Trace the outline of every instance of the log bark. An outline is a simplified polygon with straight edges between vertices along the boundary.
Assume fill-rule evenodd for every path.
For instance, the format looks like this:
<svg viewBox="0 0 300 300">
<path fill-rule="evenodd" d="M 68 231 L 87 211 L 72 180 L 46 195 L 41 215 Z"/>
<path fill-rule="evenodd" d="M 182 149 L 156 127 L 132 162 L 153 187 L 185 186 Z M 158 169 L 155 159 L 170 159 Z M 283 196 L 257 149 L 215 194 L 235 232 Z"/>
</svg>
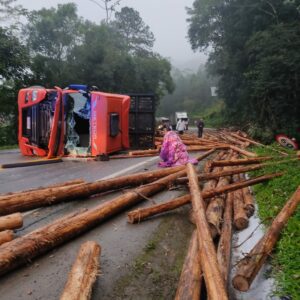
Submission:
<svg viewBox="0 0 300 300">
<path fill-rule="evenodd" d="M 224 213 L 223 224 L 217 250 L 217 256 L 218 262 L 222 276 L 224 280 L 226 288 L 228 285 L 228 280 L 230 268 L 231 253 L 232 231 L 232 227 L 233 205 L 233 193 L 228 193 L 226 201 L 225 209 Z"/>
<path fill-rule="evenodd" d="M 186 169 L 169 175 L 149 184 L 142 186 L 117 197 L 112 200 L 99 205 L 92 209 L 82 212 L 64 217 L 59 220 L 16 239 L 0 247 L 0 275 L 1 275 L 17 267 L 26 263 L 36 257 L 73 238 L 94 227 L 110 217 L 117 214 L 126 209 L 144 200 L 146 196 L 150 196 L 166 188 L 179 177 L 186 173 Z"/>
<path fill-rule="evenodd" d="M 206 172 L 199 174 L 198 175 L 198 179 L 201 180 L 217 179 L 217 178 L 225 176 L 230 176 L 236 174 L 244 173 L 256 170 L 258 170 L 265 167 L 265 166 L 276 165 L 283 163 L 288 163 L 300 160 L 297 158 L 293 158 L 293 159 L 274 162 L 268 163 L 264 163 L 251 166 L 239 167 L 227 169 L 228 170 L 210 172 Z M 176 180 L 177 185 L 178 184 L 184 184 L 188 181 L 187 177 L 183 177 Z"/>
<path fill-rule="evenodd" d="M 249 187 L 246 187 L 242 189 L 244 203 L 244 207 L 246 214 L 248 217 L 249 218 L 254 214 L 255 210 L 254 200 L 253 195 L 252 195 Z M 240 174 L 240 178 L 241 180 L 245 180 L 245 178 L 244 174 Z"/>
<path fill-rule="evenodd" d="M 20 162 L 4 164 L 0 165 L 0 169 L 14 168 L 23 167 L 33 166 L 40 165 L 58 163 L 64 161 L 60 158 L 51 158 L 49 159 L 42 159 Z"/>
<path fill-rule="evenodd" d="M 243 190 L 236 190 L 234 193 L 234 206 L 233 204 L 234 210 L 234 224 L 236 229 L 238 230 L 242 230 L 248 227 L 249 221 L 248 217 L 244 208 Z M 234 182 L 238 183 L 241 182 L 239 177 L 240 176 L 236 175 L 234 177 Z"/>
<path fill-rule="evenodd" d="M 101 247 L 96 242 L 92 241 L 88 241 L 81 245 L 79 252 L 75 261 L 69 274 L 68 279 L 63 292 L 59 300 L 68 300 L 91 299 L 92 289 L 93 285 L 95 282 L 99 272 L 99 258 L 101 251 Z"/>
<path fill-rule="evenodd" d="M 220 235 L 220 232 L 222 224 L 222 219 L 224 208 L 226 197 L 226 195 L 221 195 L 211 199 L 208 204 L 206 211 L 206 215 L 207 221 L 209 225 L 211 233 L 213 239 Z M 226 176 L 219 179 L 218 184 L 217 182 L 216 188 L 222 188 L 223 186 L 227 186 L 230 182 L 230 177 Z M 225 159 L 228 159 L 233 154 L 228 154 Z M 214 168 L 213 171 L 216 170 L 222 169 L 223 168 Z M 203 189 L 203 194 L 206 190 Z M 225 168 L 224 168 L 225 171 L 227 169 Z"/>
<path fill-rule="evenodd" d="M 300 202 L 300 185 L 292 196 L 286 203 L 280 212 L 273 221 L 271 225 L 265 234 L 257 244 L 253 248 L 247 256 L 239 262 L 235 275 L 233 279 L 233 286 L 237 289 L 241 291 L 246 291 L 250 288 L 251 284 L 264 263 L 271 252 L 277 241 L 279 239 L 280 233 L 284 227 L 287 223 L 289 219 L 295 211 Z"/>
<path fill-rule="evenodd" d="M 210 232 L 205 213 L 205 205 L 201 193 L 196 172 L 192 164 L 188 163 L 187 166 L 187 173 L 189 180 L 189 187 L 191 195 L 191 199 L 196 225 L 197 229 L 199 250 L 200 254 L 201 266 L 203 272 L 207 290 L 208 298 L 211 300 L 221 299 L 223 300 L 228 299 L 227 292 L 225 288 L 223 279 L 219 269 L 217 261 L 216 252 Z"/>
<path fill-rule="evenodd" d="M 85 183 L 85 180 L 81 179 L 75 179 L 73 180 L 68 181 L 61 183 L 55 184 L 44 187 L 40 187 L 28 190 L 16 192 L 10 192 L 5 194 L 1 194 L 0 197 L 0 202 L 2 199 L 6 199 L 17 196 L 18 195 L 24 195 L 25 193 L 29 193 L 31 192 L 44 190 L 46 189 L 60 187 L 74 185 L 78 184 Z"/>
<path fill-rule="evenodd" d="M 242 165 L 253 164 L 258 163 L 262 161 L 270 160 L 273 158 L 271 157 L 256 157 L 258 158 L 254 158 L 240 159 L 228 160 L 212 161 L 212 166 L 215 167 L 220 167 L 231 166 Z"/>
<path fill-rule="evenodd" d="M 197 232 L 198 231 L 194 230 L 190 242 L 186 257 L 183 266 L 176 293 L 175 300 L 199 300 L 201 291 L 202 275 L 199 252 Z"/>
<path fill-rule="evenodd" d="M 156 205 L 149 207 L 134 210 L 128 213 L 128 223 L 138 223 L 149 217 L 165 212 L 173 210 L 182 206 L 190 203 L 191 196 L 189 194 L 167 201 L 164 203 Z M 251 179 L 235 183 L 229 185 L 204 192 L 202 194 L 203 199 L 208 199 L 219 195 L 237 190 L 247 186 L 249 186 L 263 182 L 277 177 L 282 175 L 282 173 L 276 173 L 274 174 L 266 175 Z"/>
<path fill-rule="evenodd" d="M 8 229 L 14 229 L 21 228 L 23 225 L 23 218 L 21 214 L 22 213 L 15 213 L 13 214 L 1 217 L 0 218 L 0 231 Z"/>
<path fill-rule="evenodd" d="M 133 174 L 110 179 L 70 186 L 46 189 L 31 192 L 24 195 L 21 194 L 11 198 L 10 196 L 6 199 L 2 199 L 0 202 L 0 215 L 4 215 L 16 212 L 21 212 L 39 207 L 46 206 L 66 201 L 85 198 L 95 194 L 124 187 L 139 185 L 143 183 L 147 183 L 176 172 L 185 168 L 185 166 L 178 166 L 180 167 L 169 168 L 150 171 Z"/>
<path fill-rule="evenodd" d="M 14 234 L 12 230 L 5 230 L 0 232 L 0 245 L 4 244 L 13 240 L 14 238 Z"/>
<path fill-rule="evenodd" d="M 257 154 L 253 153 L 254 152 L 247 151 L 238 147 L 231 145 L 230 146 L 230 147 L 232 150 L 237 152 L 248 157 L 257 157 Z"/>
</svg>

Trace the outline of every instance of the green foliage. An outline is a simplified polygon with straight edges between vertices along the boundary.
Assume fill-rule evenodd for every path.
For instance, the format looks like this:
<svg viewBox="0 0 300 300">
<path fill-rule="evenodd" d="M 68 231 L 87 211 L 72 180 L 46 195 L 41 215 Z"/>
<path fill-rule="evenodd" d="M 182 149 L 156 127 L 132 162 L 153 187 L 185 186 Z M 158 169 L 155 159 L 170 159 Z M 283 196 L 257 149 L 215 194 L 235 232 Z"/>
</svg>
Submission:
<svg viewBox="0 0 300 300">
<path fill-rule="evenodd" d="M 283 296 L 289 296 L 293 299 L 298 299 L 300 287 L 300 279 L 299 275 L 300 271 L 300 254 L 299 249 L 300 239 L 299 228 L 300 212 L 299 207 L 296 212 L 288 221 L 287 225 L 282 232 L 279 240 L 276 245 L 274 253 L 272 256 L 273 272 L 277 282 L 277 294 Z M 285 164 L 274 164 L 263 169 L 263 170 L 254 172 L 255 175 L 278 172 L 284 172 L 283 176 L 272 180 L 266 183 L 254 186 L 255 195 L 259 208 L 259 214 L 261 219 L 266 220 L 267 227 L 280 211 L 286 202 L 299 186 L 300 178 L 300 162 L 296 161 Z M 264 148 L 254 148 L 259 155 L 266 156 L 274 156 L 274 151 Z M 278 155 L 273 158 L 278 161 Z M 291 150 L 289 154 L 295 154 Z M 276 147 L 276 145 L 271 146 Z"/>
<path fill-rule="evenodd" d="M 153 34 L 150 30 L 149 26 L 145 24 L 137 11 L 132 8 L 127 7 L 123 7 L 120 12 L 115 12 L 115 20 L 111 24 L 115 29 L 122 37 L 126 43 L 129 50 L 134 53 L 141 54 L 146 54 L 151 52 L 155 40 Z"/>
<path fill-rule="evenodd" d="M 209 59 L 208 70 L 219 78 L 218 90 L 220 96 L 225 102 L 225 117 L 231 124 L 251 128 L 262 128 L 263 132 L 268 132 L 268 140 L 280 131 L 285 131 L 291 127 L 296 128 L 300 126 L 299 121 L 300 110 L 299 105 L 299 82 L 300 71 L 299 64 L 300 54 L 299 50 L 300 46 L 299 25 L 300 20 L 299 1 L 287 1 L 273 0 L 269 1 L 249 0 L 238 1 L 234 0 L 225 1 L 217 0 L 195 0 L 192 8 L 188 9 L 189 17 L 189 38 L 193 49 L 203 50 L 210 46 L 211 52 Z"/>
</svg>

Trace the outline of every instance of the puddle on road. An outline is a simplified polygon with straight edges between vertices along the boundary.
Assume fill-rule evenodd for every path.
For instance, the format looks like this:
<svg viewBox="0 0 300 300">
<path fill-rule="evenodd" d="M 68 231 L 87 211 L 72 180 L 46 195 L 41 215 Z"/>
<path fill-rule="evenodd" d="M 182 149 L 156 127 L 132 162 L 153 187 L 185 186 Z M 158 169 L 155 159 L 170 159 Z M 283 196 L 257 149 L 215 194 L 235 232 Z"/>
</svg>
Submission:
<svg viewBox="0 0 300 300">
<path fill-rule="evenodd" d="M 230 281 L 230 299 L 243 300 L 277 300 L 281 299 L 273 295 L 276 287 L 274 278 L 270 277 L 271 267 L 269 263 L 265 263 L 252 283 L 250 289 L 246 292 L 240 292 L 234 289 Z M 255 212 L 253 216 L 249 219 L 249 227 L 241 231 L 236 231 L 233 236 L 232 248 L 242 243 L 241 247 L 232 249 L 231 265 L 234 266 L 236 262 L 243 258 L 245 254 L 250 252 L 253 247 L 260 239 L 264 233 L 263 229 L 263 225 L 258 226 L 261 221 L 257 214 L 258 207 L 255 203 Z M 230 275 L 231 281 L 233 276 L 235 275 L 235 268 L 233 268 Z M 244 242 L 255 229 L 256 229 L 255 233 L 244 243 Z"/>
</svg>

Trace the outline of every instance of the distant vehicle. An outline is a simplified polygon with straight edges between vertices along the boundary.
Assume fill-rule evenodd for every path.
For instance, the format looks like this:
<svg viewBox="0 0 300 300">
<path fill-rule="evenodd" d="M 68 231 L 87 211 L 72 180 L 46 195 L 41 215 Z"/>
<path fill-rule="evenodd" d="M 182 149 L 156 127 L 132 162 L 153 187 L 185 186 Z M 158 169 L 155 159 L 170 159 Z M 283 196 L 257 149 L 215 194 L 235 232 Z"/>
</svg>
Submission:
<svg viewBox="0 0 300 300">
<path fill-rule="evenodd" d="M 176 128 L 177 122 L 181 119 L 186 122 L 186 130 L 188 130 L 189 119 L 187 113 L 188 112 L 175 112 L 174 115 L 172 115 L 170 119 L 171 119 L 172 128 L 175 130 Z"/>
</svg>

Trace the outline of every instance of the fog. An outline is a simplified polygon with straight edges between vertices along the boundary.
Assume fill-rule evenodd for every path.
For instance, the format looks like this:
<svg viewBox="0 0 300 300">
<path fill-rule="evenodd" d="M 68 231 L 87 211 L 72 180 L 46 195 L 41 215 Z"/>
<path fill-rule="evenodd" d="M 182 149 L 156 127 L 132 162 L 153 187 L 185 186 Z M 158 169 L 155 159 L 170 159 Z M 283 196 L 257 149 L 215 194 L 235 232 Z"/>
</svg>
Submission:
<svg viewBox="0 0 300 300">
<path fill-rule="evenodd" d="M 187 16 L 185 6 L 191 7 L 194 0 L 123 0 L 117 10 L 124 6 L 128 6 L 137 10 L 144 21 L 155 35 L 156 41 L 154 46 L 154 50 L 163 56 L 169 58 L 173 65 L 182 69 L 189 68 L 195 70 L 200 64 L 205 62 L 206 58 L 202 53 L 194 53 L 191 48 L 187 38 L 188 23 L 186 22 Z M 22 5 L 29 10 L 38 10 L 44 7 L 55 7 L 59 4 L 67 3 L 71 2 L 76 3 L 79 15 L 85 18 L 98 23 L 105 18 L 105 12 L 98 6 L 90 0 L 30 0 L 18 0 L 17 3 Z"/>
</svg>

